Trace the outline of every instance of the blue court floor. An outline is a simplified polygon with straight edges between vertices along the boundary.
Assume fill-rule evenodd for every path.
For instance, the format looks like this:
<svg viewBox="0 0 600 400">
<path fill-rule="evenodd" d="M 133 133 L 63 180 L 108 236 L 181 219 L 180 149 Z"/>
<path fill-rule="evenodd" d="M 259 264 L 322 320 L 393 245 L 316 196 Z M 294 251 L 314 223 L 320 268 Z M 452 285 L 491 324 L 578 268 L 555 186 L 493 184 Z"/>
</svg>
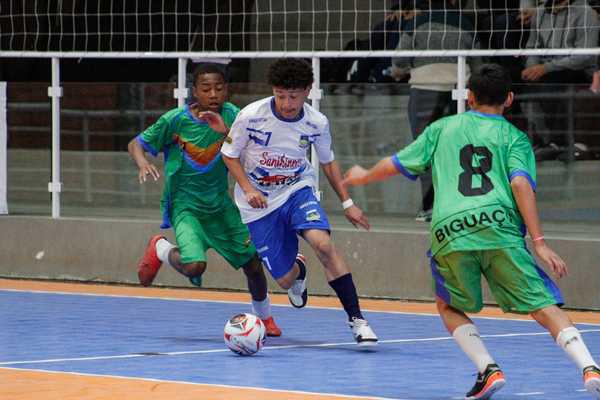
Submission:
<svg viewBox="0 0 600 400">
<path fill-rule="evenodd" d="M 387 312 L 365 312 L 366 316 L 381 340 L 375 351 L 362 351 L 354 344 L 342 310 L 310 307 L 299 310 L 286 306 L 273 306 L 273 314 L 283 331 L 282 338 L 269 338 L 264 349 L 253 357 L 239 357 L 225 347 L 222 337 L 223 327 L 228 318 L 238 312 L 251 312 L 250 304 L 210 301 L 0 290 L 0 367 L 71 372 L 201 383 L 409 400 L 460 399 L 475 381 L 475 369 L 450 338 L 438 316 Z M 493 399 L 533 399 L 558 400 L 591 398 L 583 391 L 580 373 L 546 332 L 534 322 L 483 318 L 476 320 L 489 348 L 507 375 L 507 385 Z M 600 325 L 578 324 L 595 359 L 600 359 Z"/>
</svg>

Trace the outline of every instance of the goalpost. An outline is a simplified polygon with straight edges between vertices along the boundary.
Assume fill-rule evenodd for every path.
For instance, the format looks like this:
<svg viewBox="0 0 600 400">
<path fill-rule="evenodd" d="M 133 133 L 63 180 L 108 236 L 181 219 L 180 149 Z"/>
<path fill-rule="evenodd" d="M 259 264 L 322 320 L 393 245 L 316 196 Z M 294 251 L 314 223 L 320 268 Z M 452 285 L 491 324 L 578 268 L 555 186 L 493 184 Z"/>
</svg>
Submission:
<svg viewBox="0 0 600 400">
<path fill-rule="evenodd" d="M 61 174 L 60 169 L 60 59 L 69 58 L 149 59 L 160 58 L 177 60 L 178 80 L 174 95 L 180 107 L 189 94 L 186 88 L 186 67 L 189 59 L 218 58 L 241 59 L 299 57 L 312 59 L 315 81 L 309 98 L 318 110 L 322 96 L 320 86 L 321 58 L 410 57 L 455 57 L 457 61 L 457 83 L 453 95 L 460 113 L 465 110 L 466 58 L 489 56 L 553 56 L 600 55 L 598 40 L 598 19 L 587 3 L 575 2 L 568 6 L 568 12 L 581 15 L 581 26 L 565 25 L 551 30 L 567 36 L 582 32 L 586 39 L 583 47 L 565 47 L 565 43 L 553 43 L 547 49 L 538 44 L 524 48 L 509 48 L 505 37 L 511 33 L 524 34 L 525 27 L 493 26 L 490 32 L 504 35 L 504 48 L 479 48 L 474 39 L 471 48 L 424 48 L 407 50 L 379 49 L 373 38 L 373 26 L 391 16 L 414 10 L 421 2 L 417 0 L 280 0 L 207 0 L 202 2 L 154 0 L 101 0 L 90 2 L 37 0 L 33 1 L 8 0 L 0 5 L 0 58 L 51 58 L 52 83 L 48 90 L 52 103 L 52 179 L 48 188 L 52 195 L 52 218 L 60 217 Z M 474 37 L 480 34 L 479 15 L 491 11 L 476 8 L 476 0 L 469 6 L 462 0 L 430 1 L 438 9 L 424 11 L 432 24 L 434 12 L 447 16 L 455 12 L 460 22 L 469 19 L 473 27 L 461 31 Z M 515 7 L 512 0 L 505 0 L 504 7 L 495 11 L 511 15 L 521 11 L 521 6 Z M 447 35 L 453 30 L 433 24 L 429 35 Z M 384 24 L 380 34 L 406 34 L 400 25 L 392 30 Z M 313 163 L 319 163 L 313 150 Z M 356 40 L 364 41 L 359 49 Z M 354 48 L 346 46 L 354 40 Z"/>
<path fill-rule="evenodd" d="M 0 214 L 8 214 L 7 197 L 7 133 L 6 98 L 6 82 L 0 82 Z"/>
</svg>

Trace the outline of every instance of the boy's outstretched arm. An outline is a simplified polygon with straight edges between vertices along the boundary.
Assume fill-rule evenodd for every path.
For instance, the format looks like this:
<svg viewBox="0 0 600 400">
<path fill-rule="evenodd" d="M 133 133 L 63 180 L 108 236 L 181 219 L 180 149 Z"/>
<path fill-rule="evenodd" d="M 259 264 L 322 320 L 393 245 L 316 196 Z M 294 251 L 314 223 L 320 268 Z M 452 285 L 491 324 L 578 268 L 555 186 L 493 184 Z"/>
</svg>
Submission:
<svg viewBox="0 0 600 400">
<path fill-rule="evenodd" d="M 138 176 L 139 182 L 142 183 L 146 181 L 149 174 L 156 182 L 160 176 L 158 169 L 153 164 L 149 162 L 145 155 L 144 149 L 137 140 L 137 136 L 128 143 L 128 151 L 131 157 L 136 163 L 139 169 Z"/>
<path fill-rule="evenodd" d="M 511 187 L 520 213 L 531 236 L 535 253 L 559 278 L 565 276 L 568 272 L 566 264 L 554 251 L 549 248 L 545 242 L 538 215 L 535 196 L 533 189 L 529 181 L 524 176 L 517 176 L 511 182 Z"/>
<path fill-rule="evenodd" d="M 398 170 L 392 160 L 390 156 L 381 160 L 373 167 L 367 170 L 358 165 L 356 165 L 349 169 L 345 174 L 342 183 L 347 186 L 354 186 L 365 185 L 373 182 L 382 181 L 399 174 Z"/>
</svg>

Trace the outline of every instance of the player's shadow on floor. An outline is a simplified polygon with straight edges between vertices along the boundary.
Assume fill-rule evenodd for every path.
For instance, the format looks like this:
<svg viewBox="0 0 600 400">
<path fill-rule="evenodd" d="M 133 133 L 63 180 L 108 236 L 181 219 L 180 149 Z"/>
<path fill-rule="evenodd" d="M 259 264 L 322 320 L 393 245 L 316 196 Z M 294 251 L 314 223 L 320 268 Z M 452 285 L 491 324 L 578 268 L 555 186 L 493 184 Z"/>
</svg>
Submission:
<svg viewBox="0 0 600 400">
<path fill-rule="evenodd" d="M 344 344 L 325 346 L 328 342 L 309 340 L 305 340 L 294 338 L 281 337 L 283 338 L 267 338 L 265 345 L 266 348 L 278 349 L 279 347 L 286 348 L 293 346 L 293 348 L 301 349 L 303 348 L 325 350 L 332 351 L 353 352 L 359 351 L 364 352 L 376 352 L 379 346 L 366 346 L 360 347 L 350 341 L 346 342 L 349 344 Z"/>
<path fill-rule="evenodd" d="M 158 340 L 163 340 L 168 341 L 172 343 L 179 344 L 200 344 L 204 343 L 219 344 L 224 344 L 223 338 L 211 336 L 212 337 L 190 337 L 168 336 L 157 337 Z"/>
</svg>

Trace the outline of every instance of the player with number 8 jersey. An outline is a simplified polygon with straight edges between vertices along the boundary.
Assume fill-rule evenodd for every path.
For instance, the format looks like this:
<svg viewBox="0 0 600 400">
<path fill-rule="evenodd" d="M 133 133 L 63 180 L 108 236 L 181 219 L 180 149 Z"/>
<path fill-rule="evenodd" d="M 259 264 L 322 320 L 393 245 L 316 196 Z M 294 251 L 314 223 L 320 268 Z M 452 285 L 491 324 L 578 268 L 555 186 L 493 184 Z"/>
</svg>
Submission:
<svg viewBox="0 0 600 400">
<path fill-rule="evenodd" d="M 484 64 L 474 71 L 469 79 L 468 101 L 471 111 L 439 120 L 430 125 L 418 139 L 396 154 L 380 161 L 368 171 L 357 165 L 348 171 L 343 182 L 347 185 L 360 185 L 383 180 L 400 173 L 411 179 L 431 168 L 436 197 L 432 216 L 430 266 L 438 311 L 446 327 L 461 348 L 479 370 L 475 384 L 466 395 L 465 400 L 488 399 L 506 383 L 503 372 L 488 352 L 476 327 L 466 313 L 480 311 L 483 305 L 481 280 L 484 276 L 497 303 L 506 312 L 528 314 L 549 331 L 557 343 L 569 356 L 582 372 L 585 390 L 600 400 L 600 371 L 577 329 L 560 307 L 563 301 L 559 288 L 539 266 L 525 245 L 524 236 L 529 229 L 535 253 L 559 278 L 567 274 L 567 265 L 545 242 L 537 211 L 535 196 L 536 184 L 535 159 L 527 135 L 514 127 L 502 116 L 513 100 L 510 76 L 506 70 L 496 64 Z"/>
<path fill-rule="evenodd" d="M 524 225 L 512 194 L 510 182 L 516 176 L 525 176 L 535 190 L 536 174 L 535 159 L 527 135 L 520 131 L 500 115 L 470 111 L 459 115 L 444 118 L 432 123 L 416 141 L 393 156 L 392 160 L 401 173 L 413 180 L 431 165 L 436 195 L 431 226 L 432 255 L 442 255 L 461 250 L 477 250 L 523 246 Z"/>
</svg>

